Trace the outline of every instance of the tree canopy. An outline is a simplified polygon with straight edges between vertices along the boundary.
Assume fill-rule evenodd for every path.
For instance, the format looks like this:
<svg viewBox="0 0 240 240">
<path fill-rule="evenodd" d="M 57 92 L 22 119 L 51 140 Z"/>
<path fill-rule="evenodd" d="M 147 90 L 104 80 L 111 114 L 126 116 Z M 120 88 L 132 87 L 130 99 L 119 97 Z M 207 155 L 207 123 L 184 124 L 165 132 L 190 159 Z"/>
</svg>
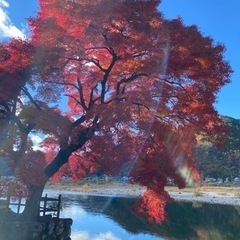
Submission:
<svg viewBox="0 0 240 240">
<path fill-rule="evenodd" d="M 230 117 L 222 116 L 224 123 L 228 126 L 230 130 L 230 134 L 226 136 L 225 142 L 226 142 L 223 148 L 219 149 L 211 142 L 211 139 L 207 141 L 202 141 L 200 138 L 198 142 L 195 153 L 197 163 L 202 176 L 200 177 L 204 178 L 211 177 L 216 178 L 220 178 L 224 180 L 228 179 L 230 181 L 239 176 L 240 172 L 240 141 L 239 137 L 240 129 L 240 120 L 234 119 Z"/>
<path fill-rule="evenodd" d="M 136 205 L 137 211 L 147 215 L 150 220 L 160 222 L 167 217 L 163 207 L 170 198 L 164 188 L 169 178 L 180 188 L 184 187 L 187 181 L 198 180 L 199 176 L 194 159 L 195 136 L 200 133 L 219 142 L 225 131 L 222 121 L 213 106 L 218 92 L 230 80 L 231 68 L 224 58 L 224 46 L 217 44 L 209 37 L 203 36 L 196 26 L 185 26 L 180 19 L 166 20 L 157 8 L 161 1 L 93 1 L 39 0 L 40 9 L 36 18 L 29 18 L 29 24 L 33 34 L 27 41 L 14 39 L 0 45 L 0 88 L 1 156 L 8 164 L 20 185 L 24 185 L 30 197 L 32 189 L 37 186 L 43 186 L 48 179 L 53 177 L 70 176 L 75 180 L 100 170 L 107 174 L 118 175 L 124 167 L 135 183 L 148 187 L 146 191 Z M 33 146 L 33 136 L 42 138 L 40 149 L 36 150 Z M 67 99 L 67 107 L 62 108 L 64 99 Z"/>
</svg>

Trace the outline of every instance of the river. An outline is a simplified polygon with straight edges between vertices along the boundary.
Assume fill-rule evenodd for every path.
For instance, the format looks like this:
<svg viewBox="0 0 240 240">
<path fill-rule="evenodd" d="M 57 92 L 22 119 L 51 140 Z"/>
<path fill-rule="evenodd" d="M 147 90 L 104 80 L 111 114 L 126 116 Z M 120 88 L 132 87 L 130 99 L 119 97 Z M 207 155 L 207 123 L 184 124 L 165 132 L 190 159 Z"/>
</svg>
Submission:
<svg viewBox="0 0 240 240">
<path fill-rule="evenodd" d="M 73 219 L 71 240 L 155 240 L 160 239 L 173 240 L 177 239 L 188 240 L 233 240 L 240 239 L 240 206 L 231 206 L 216 204 L 202 204 L 195 202 L 191 203 L 177 202 L 172 203 L 167 206 L 167 211 L 169 215 L 169 220 L 161 225 L 150 223 L 145 219 L 135 214 L 131 207 L 134 203 L 134 198 L 113 197 L 105 196 L 94 196 L 82 195 L 70 192 L 66 192 L 62 194 L 62 205 L 61 217 Z M 59 192 L 49 191 L 48 194 L 53 195 Z"/>
</svg>

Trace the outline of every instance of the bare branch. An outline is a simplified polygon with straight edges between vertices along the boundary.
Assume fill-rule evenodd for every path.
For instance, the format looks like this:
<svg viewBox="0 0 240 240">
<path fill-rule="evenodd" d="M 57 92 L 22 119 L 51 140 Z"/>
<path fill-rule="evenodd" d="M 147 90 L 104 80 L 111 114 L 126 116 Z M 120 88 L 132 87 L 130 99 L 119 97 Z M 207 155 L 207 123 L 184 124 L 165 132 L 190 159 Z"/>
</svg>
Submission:
<svg viewBox="0 0 240 240">
<path fill-rule="evenodd" d="M 72 83 L 62 82 L 58 82 L 47 80 L 44 82 L 55 84 L 67 86 L 71 86 L 78 90 L 79 92 L 79 89 L 76 85 Z"/>
<path fill-rule="evenodd" d="M 108 104 L 114 101 L 118 102 L 123 101 L 128 99 L 124 97 L 119 98 L 121 97 L 116 97 L 114 98 L 113 98 L 109 100 L 106 102 L 104 102 L 104 104 Z"/>
<path fill-rule="evenodd" d="M 94 58 L 91 59 L 87 61 L 92 63 L 99 68 L 102 72 L 106 72 L 107 70 L 108 69 L 104 69 L 100 64 L 98 59 Z"/>
<path fill-rule="evenodd" d="M 166 79 L 162 79 L 162 80 L 159 79 L 158 81 L 162 81 L 166 83 L 171 85 L 175 85 L 184 91 L 188 96 L 190 100 L 195 101 L 196 101 L 193 96 L 191 96 L 187 90 L 183 85 L 179 83 L 174 81 L 170 81 Z M 154 86 L 160 90 L 161 92 L 162 90 L 163 89 L 159 89 L 159 88 L 154 82 Z"/>
<path fill-rule="evenodd" d="M 84 49 L 87 51 L 90 50 L 97 50 L 102 49 L 107 50 L 111 55 L 112 53 L 109 48 L 108 48 L 104 46 L 100 47 L 93 47 Z"/>
<path fill-rule="evenodd" d="M 90 109 L 92 105 L 96 100 L 97 99 L 99 100 L 100 98 L 96 98 L 94 101 L 93 98 L 94 91 L 97 87 L 97 83 L 91 90 L 89 102 L 88 109 Z"/>
<path fill-rule="evenodd" d="M 81 102 L 77 100 L 74 96 L 68 94 L 64 94 L 64 96 L 74 99 L 75 102 L 79 105 L 84 108 L 81 103 Z"/>
<path fill-rule="evenodd" d="M 90 58 L 67 58 L 67 60 L 64 65 L 65 66 L 71 61 L 83 62 L 87 63 L 92 63 L 96 66 L 102 71 L 104 72 L 107 70 L 103 68 L 100 64 L 98 59 L 94 58 L 88 59 Z M 81 63 L 83 64 L 85 63 Z"/>
<path fill-rule="evenodd" d="M 79 91 L 81 105 L 84 109 L 86 112 L 88 109 L 88 108 L 85 103 L 83 92 L 83 87 L 81 82 L 78 76 L 77 79 L 77 80 L 79 88 L 78 87 Z"/>
<path fill-rule="evenodd" d="M 128 78 L 124 78 L 120 80 L 117 84 L 116 91 L 116 93 L 117 97 L 120 93 L 120 88 L 122 84 L 124 84 L 129 83 L 142 76 L 147 76 L 149 75 L 145 73 L 141 73 L 139 74 L 134 73 Z M 123 92 L 121 90 L 121 93 L 125 93 L 124 92 L 125 88 L 124 90 L 123 88 Z"/>
<path fill-rule="evenodd" d="M 71 124 L 71 128 L 73 129 L 78 126 L 85 121 L 86 117 L 86 115 L 82 115 L 82 116 Z"/>
<path fill-rule="evenodd" d="M 143 107 L 150 111 L 151 110 L 150 107 L 149 107 L 146 105 L 142 103 L 134 102 L 131 103 L 134 105 L 135 105 L 139 107 Z"/>
<path fill-rule="evenodd" d="M 26 87 L 21 87 L 21 89 L 24 93 L 34 105 L 40 112 L 42 109 L 33 98 L 29 92 Z"/>
<path fill-rule="evenodd" d="M 5 108 L 7 112 L 11 112 L 10 108 L 9 107 L 6 102 L 2 102 L 1 105 Z"/>
<path fill-rule="evenodd" d="M 120 60 L 120 59 L 114 51 L 112 48 L 113 53 L 112 54 L 112 60 L 108 68 L 105 73 L 102 81 L 101 82 L 102 89 L 101 96 L 101 103 L 104 103 L 104 101 L 106 90 L 106 84 L 110 73 L 114 66 L 116 62 L 116 61 Z"/>
</svg>

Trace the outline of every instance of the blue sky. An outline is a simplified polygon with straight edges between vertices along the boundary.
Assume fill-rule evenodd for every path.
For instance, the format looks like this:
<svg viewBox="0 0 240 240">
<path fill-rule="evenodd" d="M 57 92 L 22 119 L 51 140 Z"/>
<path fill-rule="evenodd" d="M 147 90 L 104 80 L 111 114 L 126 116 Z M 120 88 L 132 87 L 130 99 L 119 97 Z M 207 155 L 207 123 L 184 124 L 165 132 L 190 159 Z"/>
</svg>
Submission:
<svg viewBox="0 0 240 240">
<path fill-rule="evenodd" d="M 230 116 L 237 119 L 240 119 L 240 11 L 240 0 L 162 0 L 162 4 L 160 5 L 160 9 L 164 14 L 165 17 L 171 19 L 180 16 L 186 25 L 190 25 L 194 24 L 198 26 L 201 32 L 206 36 L 210 36 L 214 39 L 216 43 L 222 43 L 226 46 L 225 58 L 230 64 L 234 72 L 231 79 L 231 83 L 223 88 L 218 95 L 218 103 L 214 105 L 220 114 Z"/>
<path fill-rule="evenodd" d="M 226 47 L 225 57 L 227 61 L 229 61 L 234 71 L 231 83 L 222 89 L 218 95 L 218 103 L 215 104 L 216 108 L 220 114 L 230 116 L 234 118 L 240 119 L 240 63 L 240 12 L 240 0 L 162 0 L 162 3 L 159 8 L 163 12 L 165 17 L 169 19 L 175 18 L 180 16 L 185 24 L 188 25 L 196 24 L 204 35 L 213 37 L 212 38 L 217 42 L 223 43 Z M 27 17 L 35 15 L 37 11 L 37 0 L 0 0 L 0 41 L 7 37 L 18 36 L 22 37 L 27 34 L 26 21 Z"/>
</svg>

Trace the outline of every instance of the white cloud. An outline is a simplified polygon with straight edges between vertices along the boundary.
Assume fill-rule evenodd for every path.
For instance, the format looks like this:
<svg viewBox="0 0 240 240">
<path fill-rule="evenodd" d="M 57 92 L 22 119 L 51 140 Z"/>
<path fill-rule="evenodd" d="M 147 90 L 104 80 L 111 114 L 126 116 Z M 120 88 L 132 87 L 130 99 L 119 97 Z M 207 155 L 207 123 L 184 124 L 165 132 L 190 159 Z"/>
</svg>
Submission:
<svg viewBox="0 0 240 240">
<path fill-rule="evenodd" d="M 9 4 L 4 0 L 0 0 L 0 6 L 7 7 L 9 7 Z"/>
<path fill-rule="evenodd" d="M 80 206 L 73 206 L 75 205 L 68 207 L 65 209 L 67 210 L 63 209 L 65 210 L 64 213 L 66 212 L 67 213 L 66 217 L 68 216 L 72 216 L 72 218 L 77 217 L 78 219 L 84 217 L 86 215 L 86 211 L 79 205 Z"/>
<path fill-rule="evenodd" d="M 38 150 L 42 150 L 43 149 L 39 147 L 39 145 L 43 140 L 40 136 L 36 135 L 30 134 L 31 139 L 33 143 L 33 149 L 34 151 Z"/>
<path fill-rule="evenodd" d="M 4 0 L 0 0 L 0 37 L 8 37 L 13 38 L 11 37 L 18 38 L 25 38 L 24 32 L 16 27 L 11 21 L 6 10 L 9 6 L 9 4 L 8 2 Z"/>
<path fill-rule="evenodd" d="M 94 237 L 93 240 L 120 240 L 120 239 L 114 236 L 112 232 L 107 232 L 105 233 L 101 233 L 97 236 Z"/>
<path fill-rule="evenodd" d="M 33 145 L 32 147 L 34 151 L 41 150 L 39 151 L 44 151 L 44 147 L 41 147 L 40 145 L 45 138 L 46 137 L 42 134 L 30 133 L 29 136 L 31 138 Z"/>
<path fill-rule="evenodd" d="M 100 233 L 100 234 L 93 237 L 91 237 L 87 231 L 81 231 L 83 232 L 72 233 L 71 238 L 73 240 L 80 240 L 78 239 L 85 240 L 121 240 L 118 237 L 114 236 L 115 235 L 111 232 L 110 231 L 105 233 Z"/>
<path fill-rule="evenodd" d="M 71 239 L 74 240 L 81 240 L 79 239 L 84 240 L 90 240 L 90 237 L 88 232 L 86 231 L 81 231 L 83 232 L 72 233 L 71 235 Z"/>
</svg>

